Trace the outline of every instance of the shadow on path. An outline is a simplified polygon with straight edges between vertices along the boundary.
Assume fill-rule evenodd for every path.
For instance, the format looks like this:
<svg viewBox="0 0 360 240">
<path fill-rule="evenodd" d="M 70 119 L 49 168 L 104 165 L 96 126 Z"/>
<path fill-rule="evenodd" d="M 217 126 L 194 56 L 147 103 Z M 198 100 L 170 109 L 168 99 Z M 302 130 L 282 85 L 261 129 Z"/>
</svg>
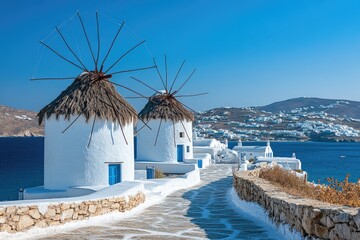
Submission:
<svg viewBox="0 0 360 240">
<path fill-rule="evenodd" d="M 248 219 L 246 215 L 242 215 L 237 210 L 233 208 L 228 198 L 228 193 L 232 186 L 232 175 L 215 181 L 210 182 L 199 188 L 185 192 L 182 196 L 184 199 L 188 199 L 191 203 L 185 216 L 191 219 L 190 221 L 198 226 L 205 231 L 207 238 L 212 239 L 271 239 L 268 235 L 266 229 L 258 223 Z"/>
</svg>

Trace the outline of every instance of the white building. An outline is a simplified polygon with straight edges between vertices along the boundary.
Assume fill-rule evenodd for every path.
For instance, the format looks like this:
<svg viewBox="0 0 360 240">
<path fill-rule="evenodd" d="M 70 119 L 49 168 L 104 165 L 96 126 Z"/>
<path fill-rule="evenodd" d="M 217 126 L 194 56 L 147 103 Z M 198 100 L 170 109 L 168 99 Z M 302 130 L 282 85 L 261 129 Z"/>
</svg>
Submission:
<svg viewBox="0 0 360 240">
<path fill-rule="evenodd" d="M 124 100 L 117 92 L 112 84 L 105 78 L 101 78 L 98 74 L 91 72 L 82 74 L 64 91 L 52 102 L 43 108 L 38 115 L 40 124 L 45 119 L 44 173 L 44 186 L 26 189 L 23 196 L 28 199 L 37 198 L 67 197 L 89 193 L 122 181 L 134 181 L 134 160 L 133 123 L 137 118 L 135 109 Z"/>
<path fill-rule="evenodd" d="M 239 146 L 235 146 L 232 150 L 236 151 L 237 152 L 239 157 L 242 156 L 243 158 L 241 159 L 246 160 L 255 159 L 255 157 L 273 157 L 273 152 L 270 145 L 270 141 L 267 141 L 267 145 L 265 146 L 243 146 L 241 140 L 239 140 L 238 145 Z"/>
<path fill-rule="evenodd" d="M 194 118 L 193 114 L 183 107 L 181 103 L 176 100 L 173 96 L 164 91 L 159 92 L 151 97 L 145 107 L 140 111 L 139 116 L 141 118 L 145 121 L 150 128 L 139 122 L 138 125 L 139 132 L 137 133 L 136 140 L 137 143 L 135 148 L 136 154 L 136 161 L 143 162 L 180 163 L 187 159 L 193 159 L 192 126 L 192 122 Z"/>
<path fill-rule="evenodd" d="M 274 162 L 280 165 L 286 169 L 297 170 L 301 170 L 301 161 L 295 157 L 260 157 L 260 156 L 255 158 L 255 164 L 265 162 L 269 164 Z"/>
</svg>

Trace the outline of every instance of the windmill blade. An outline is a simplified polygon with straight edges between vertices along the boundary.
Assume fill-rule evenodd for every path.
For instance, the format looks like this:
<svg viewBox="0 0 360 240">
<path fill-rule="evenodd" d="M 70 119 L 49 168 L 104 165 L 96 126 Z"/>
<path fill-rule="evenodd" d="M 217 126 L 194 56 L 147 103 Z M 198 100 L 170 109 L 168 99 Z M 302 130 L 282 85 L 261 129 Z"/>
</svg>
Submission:
<svg viewBox="0 0 360 240">
<path fill-rule="evenodd" d="M 81 23 L 81 24 L 85 37 L 90 50 L 94 63 L 95 65 L 96 63 L 96 62 L 92 48 L 87 34 L 84 24 L 80 15 L 79 11 L 77 11 L 77 14 Z"/>
<path fill-rule="evenodd" d="M 182 97 L 193 97 L 198 96 L 205 95 L 209 94 L 206 92 L 204 93 L 195 94 L 185 95 L 178 95 L 176 96 L 177 98 Z"/>
<path fill-rule="evenodd" d="M 83 71 L 88 71 L 75 63 L 69 60 L 60 54 L 55 50 L 46 44 L 42 41 L 40 41 L 40 43 L 50 50 L 62 59 L 71 64 L 77 67 Z"/>
<path fill-rule="evenodd" d="M 151 69 L 157 67 L 155 66 L 149 66 L 151 67 L 138 68 L 134 69 L 124 70 L 116 72 L 111 73 L 108 75 L 113 75 L 118 74 L 130 72 L 139 71 Z"/>
<path fill-rule="evenodd" d="M 155 140 L 154 146 L 156 146 L 156 145 L 158 138 L 159 133 L 163 119 L 161 118 L 157 132 L 157 134 Z"/>
<path fill-rule="evenodd" d="M 189 141 L 190 143 L 191 141 L 191 140 L 187 131 L 183 122 L 181 121 L 180 121 L 186 134 Z"/>
<path fill-rule="evenodd" d="M 132 51 L 138 47 L 146 41 L 144 40 L 142 41 L 131 48 L 127 51 L 119 58 L 104 72 L 105 74 L 111 69 L 123 58 Z"/>
<path fill-rule="evenodd" d="M 169 91 L 171 93 L 172 90 L 175 83 L 182 68 L 185 63 L 185 60 L 184 60 L 181 65 L 174 79 Z"/>
<path fill-rule="evenodd" d="M 175 128 L 175 124 L 174 120 L 172 120 L 173 126 L 173 132 L 174 144 L 176 148 L 176 137 Z"/>
<path fill-rule="evenodd" d="M 128 96 L 124 98 L 128 99 L 143 99 L 143 97 L 133 96 Z"/>
<path fill-rule="evenodd" d="M 165 56 L 165 82 L 166 86 L 165 84 L 165 89 L 168 93 L 168 73 L 167 60 L 166 53 Z"/>
<path fill-rule="evenodd" d="M 75 57 L 83 67 L 86 71 L 88 71 L 86 67 L 83 63 L 71 48 L 67 42 L 65 38 L 57 26 L 56 29 L 59 34 L 67 47 L 70 51 Z"/>
<path fill-rule="evenodd" d="M 99 21 L 98 11 L 96 11 L 96 16 L 97 32 L 97 41 L 98 39 L 97 44 L 98 42 L 97 47 L 97 55 L 95 63 L 95 69 L 97 72 L 98 68 L 98 64 L 100 52 L 100 36 Z"/>
<path fill-rule="evenodd" d="M 33 78 L 29 79 L 32 81 L 47 80 L 68 80 L 73 79 L 71 80 L 78 78 L 76 77 L 61 77 L 57 78 L 51 77 L 44 77 L 42 78 Z"/>
<path fill-rule="evenodd" d="M 112 42 L 108 50 L 106 55 L 101 64 L 100 71 L 101 71 L 108 56 L 109 55 L 116 40 L 123 27 L 125 23 L 125 21 L 123 21 L 114 37 Z"/>
<path fill-rule="evenodd" d="M 130 91 L 148 100 L 149 100 L 151 99 L 143 95 L 136 91 L 132 90 L 132 89 L 120 84 L 113 82 L 108 80 L 108 82 L 109 82 L 117 86 L 121 87 Z"/>
<path fill-rule="evenodd" d="M 191 111 L 196 114 L 198 114 L 198 112 L 186 105 L 182 102 L 178 100 L 183 106 L 187 108 Z"/>
<path fill-rule="evenodd" d="M 115 96 L 106 90 L 105 90 L 108 94 L 114 98 L 121 104 L 125 107 L 135 115 L 137 115 L 137 113 L 135 112 L 127 106 L 120 100 Z M 139 118 L 144 124 L 145 125 L 151 130 L 152 130 L 148 125 L 148 124 L 144 122 L 141 118 Z"/>
<path fill-rule="evenodd" d="M 145 123 L 142 119 L 141 121 L 143 121 L 144 125 L 134 133 L 134 135 L 138 135 L 136 134 L 139 133 L 149 122 L 151 120 L 147 120 L 147 122 L 145 126 Z M 150 129 L 152 130 L 151 127 Z M 141 119 L 140 117 L 139 119 Z"/>
<path fill-rule="evenodd" d="M 126 145 L 128 145 L 128 142 L 124 132 L 122 124 L 119 118 L 118 117 L 119 124 L 123 137 L 125 141 Z M 114 112 L 117 112 L 113 103 L 108 93 L 106 93 L 106 94 L 108 98 L 112 108 L 113 108 Z"/>
<path fill-rule="evenodd" d="M 174 92 L 174 95 L 179 92 L 190 79 L 193 75 L 195 73 L 196 69 L 195 68 L 186 80 L 180 87 L 178 90 Z"/>
<path fill-rule="evenodd" d="M 87 148 L 89 148 L 91 141 L 93 133 L 95 123 L 96 119 L 96 114 L 94 114 L 94 118 L 91 131 L 89 140 Z"/>
<path fill-rule="evenodd" d="M 62 132 L 62 134 L 66 132 L 78 119 L 82 114 L 81 112 L 79 115 L 78 113 L 78 116 L 65 128 Z"/>
<path fill-rule="evenodd" d="M 140 83 L 144 85 L 157 93 L 162 94 L 160 92 L 153 88 L 149 85 L 140 80 L 136 78 L 131 76 L 131 78 Z"/>
<path fill-rule="evenodd" d="M 155 66 L 156 64 L 156 69 L 159 77 L 162 83 L 164 88 L 166 89 L 166 87 L 160 72 L 155 60 L 155 58 L 153 58 L 153 62 Z"/>
<path fill-rule="evenodd" d="M 178 108 L 178 110 L 189 118 L 192 118 L 194 116 L 188 115 L 190 114 L 179 107 L 175 105 L 173 105 L 177 110 Z M 181 103 L 180 100 L 179 102 Z"/>
</svg>

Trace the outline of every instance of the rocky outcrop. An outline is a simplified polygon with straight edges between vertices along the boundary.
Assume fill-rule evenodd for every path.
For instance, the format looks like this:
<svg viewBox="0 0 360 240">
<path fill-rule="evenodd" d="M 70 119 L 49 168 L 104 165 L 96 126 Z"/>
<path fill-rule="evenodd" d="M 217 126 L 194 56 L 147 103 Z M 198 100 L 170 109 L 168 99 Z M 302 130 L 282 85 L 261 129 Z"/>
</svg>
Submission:
<svg viewBox="0 0 360 240">
<path fill-rule="evenodd" d="M 247 172 L 239 172 L 234 172 L 234 187 L 239 197 L 244 200 L 258 203 L 266 210 L 270 218 L 277 224 L 288 224 L 294 230 L 299 232 L 307 239 L 325 239 L 338 240 L 343 239 L 356 240 L 360 240 L 360 208 L 355 208 L 329 204 L 310 199 L 306 199 L 287 194 L 283 192 L 277 187 L 265 180 L 257 177 L 256 174 L 251 174 L 251 171 Z"/>
<path fill-rule="evenodd" d="M 0 207 L 0 231 L 5 231 L 10 233 L 14 233 L 26 230 L 33 227 L 45 227 L 59 225 L 72 221 L 77 221 L 87 219 L 91 217 L 101 215 L 115 211 L 124 212 L 132 209 L 145 201 L 145 196 L 142 192 L 138 192 L 136 195 L 127 197 L 116 197 L 93 200 L 78 202 L 67 202 L 45 206 L 41 205 L 18 206 L 16 205 L 12 206 Z"/>
</svg>

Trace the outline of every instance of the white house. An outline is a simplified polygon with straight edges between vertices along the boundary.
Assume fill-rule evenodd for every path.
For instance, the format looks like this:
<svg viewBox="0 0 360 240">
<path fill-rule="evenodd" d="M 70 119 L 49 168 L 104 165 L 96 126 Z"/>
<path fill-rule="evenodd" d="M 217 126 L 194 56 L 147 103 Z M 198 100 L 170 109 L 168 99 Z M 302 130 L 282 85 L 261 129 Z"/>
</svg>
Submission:
<svg viewBox="0 0 360 240">
<path fill-rule="evenodd" d="M 270 145 L 270 141 L 267 141 L 267 145 L 265 146 L 243 146 L 241 140 L 239 140 L 238 145 L 239 146 L 235 146 L 232 150 L 236 151 L 237 152 L 239 157 L 242 156 L 243 158 L 241 159 L 246 160 L 255 159 L 255 157 L 273 157 L 273 152 Z"/>
<path fill-rule="evenodd" d="M 94 191 L 122 181 L 134 181 L 134 159 L 133 124 L 137 117 L 135 109 L 130 105 L 118 94 L 113 85 L 108 80 L 97 73 L 87 72 L 82 74 L 64 91 L 53 101 L 42 109 L 38 115 L 40 124 L 45 121 L 44 171 L 44 186 L 26 189 L 24 193 L 25 198 L 36 198 L 67 197 L 89 193 Z"/>
<path fill-rule="evenodd" d="M 170 94 L 165 91 L 160 91 L 151 97 L 145 107 L 140 111 L 139 116 L 141 118 L 145 121 L 150 128 L 146 127 L 143 123 L 138 122 L 138 129 L 141 130 L 137 133 L 136 140 L 136 161 L 158 162 L 165 163 L 173 163 L 184 162 L 184 160 L 193 158 L 192 129 L 192 124 L 194 117 L 192 113 L 185 109 L 183 105 L 179 102 Z"/>
<path fill-rule="evenodd" d="M 255 158 L 255 164 L 258 163 L 264 162 L 268 163 L 272 163 L 274 162 L 282 166 L 286 169 L 297 170 L 301 170 L 301 161 L 295 157 L 260 157 L 260 156 Z"/>
</svg>

